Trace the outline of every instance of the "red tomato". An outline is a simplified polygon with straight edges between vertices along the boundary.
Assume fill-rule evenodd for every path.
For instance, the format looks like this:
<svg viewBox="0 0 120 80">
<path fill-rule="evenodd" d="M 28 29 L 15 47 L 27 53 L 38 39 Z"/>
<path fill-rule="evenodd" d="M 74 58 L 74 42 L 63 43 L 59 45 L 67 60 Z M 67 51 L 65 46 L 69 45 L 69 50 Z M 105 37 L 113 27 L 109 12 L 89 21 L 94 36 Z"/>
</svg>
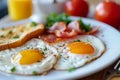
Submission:
<svg viewBox="0 0 120 80">
<path fill-rule="evenodd" d="M 86 17 L 88 13 L 89 9 L 88 3 L 84 0 L 70 0 L 72 1 L 67 1 L 65 5 L 65 12 L 70 15 L 75 16 L 79 16 Z"/>
<path fill-rule="evenodd" d="M 105 1 L 100 3 L 99 3 L 96 8 L 95 13 L 95 18 L 100 21 L 104 22 L 113 26 L 116 28 L 119 28 L 120 24 L 120 5 L 116 4 L 115 2 L 109 1 Z"/>
</svg>

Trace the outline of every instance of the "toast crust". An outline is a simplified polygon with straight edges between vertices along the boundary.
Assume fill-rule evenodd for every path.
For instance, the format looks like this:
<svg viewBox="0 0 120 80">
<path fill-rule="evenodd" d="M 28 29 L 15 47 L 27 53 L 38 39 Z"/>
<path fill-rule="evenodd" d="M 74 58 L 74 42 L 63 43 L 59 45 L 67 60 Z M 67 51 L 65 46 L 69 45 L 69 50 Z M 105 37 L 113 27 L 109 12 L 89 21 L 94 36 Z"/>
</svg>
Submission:
<svg viewBox="0 0 120 80">
<path fill-rule="evenodd" d="M 0 38 L 0 50 L 3 50 L 13 48 L 18 47 L 22 45 L 29 40 L 38 36 L 44 32 L 44 25 L 42 24 L 38 24 L 35 26 L 31 27 L 30 24 L 29 22 L 29 24 L 25 24 L 17 26 L 15 26 L 14 29 L 12 29 L 13 27 L 11 27 L 5 28 L 6 30 L 0 32 L 7 34 L 5 33 L 9 31 L 7 30 L 15 30 L 13 31 L 16 32 L 10 35 L 6 35 L 5 37 Z M 19 37 L 16 36 L 16 39 L 15 36 L 14 38 L 15 34 L 19 35 Z M 8 37 L 12 37 L 13 38 L 8 38 Z"/>
</svg>

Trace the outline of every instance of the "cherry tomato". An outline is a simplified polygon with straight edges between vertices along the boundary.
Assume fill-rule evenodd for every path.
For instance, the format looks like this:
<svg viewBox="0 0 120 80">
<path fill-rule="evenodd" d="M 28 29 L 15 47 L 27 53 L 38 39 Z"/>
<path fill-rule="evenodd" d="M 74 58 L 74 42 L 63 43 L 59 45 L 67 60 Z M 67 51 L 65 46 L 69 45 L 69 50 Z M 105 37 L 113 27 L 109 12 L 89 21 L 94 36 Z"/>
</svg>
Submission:
<svg viewBox="0 0 120 80">
<path fill-rule="evenodd" d="M 84 0 L 70 0 L 72 1 L 67 1 L 65 4 L 65 12 L 70 15 L 75 16 L 79 16 L 86 17 L 88 13 L 89 9 L 88 3 Z"/>
<path fill-rule="evenodd" d="M 115 2 L 109 1 L 105 1 L 100 3 L 99 3 L 96 8 L 95 13 L 95 18 L 100 21 L 104 22 L 113 26 L 116 28 L 119 28 L 120 24 L 120 5 L 116 4 Z"/>
</svg>

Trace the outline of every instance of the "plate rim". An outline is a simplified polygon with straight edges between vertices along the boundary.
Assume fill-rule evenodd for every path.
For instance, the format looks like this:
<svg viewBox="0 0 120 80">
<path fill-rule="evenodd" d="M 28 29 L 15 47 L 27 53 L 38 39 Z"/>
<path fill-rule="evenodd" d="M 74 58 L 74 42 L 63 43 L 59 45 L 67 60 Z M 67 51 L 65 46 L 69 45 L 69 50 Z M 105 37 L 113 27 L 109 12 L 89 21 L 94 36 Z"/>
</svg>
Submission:
<svg viewBox="0 0 120 80">
<path fill-rule="evenodd" d="M 68 79 L 81 78 L 91 75 L 104 69 L 114 63 L 120 56 L 120 51 L 118 56 L 114 58 L 114 60 L 110 62 L 111 63 L 104 65 L 106 66 L 102 66 L 102 68 L 101 68 L 90 73 L 91 74 L 87 73 L 86 75 L 78 76 L 80 75 L 69 76 L 63 77 L 58 79 Z M 87 21 L 91 20 L 90 21 L 98 23 L 104 25 L 109 26 L 109 28 L 110 28 L 119 33 L 120 33 L 120 32 L 111 26 L 102 22 L 92 19 L 80 17 L 76 17 L 72 16 L 69 18 L 74 19 L 82 18 L 84 20 L 82 21 L 89 20 Z M 15 25 L 27 22 L 32 21 L 28 19 L 26 20 L 22 20 L 17 22 L 13 22 L 8 24 L 4 24 L 1 26 L 11 25 Z M 28 78 L 26 77 L 39 78 L 40 80 L 40 76 L 21 76 L 21 77 L 25 77 Z M 20 75 L 9 74 L 12 76 L 20 76 Z M 44 77 L 45 78 L 48 76 Z M 120 34 L 119 35 L 120 37 Z M 92 62 L 93 62 L 93 61 L 92 60 Z M 1 72 L 0 71 L 0 73 L 1 73 Z M 3 74 L 4 74 L 4 73 L 3 72 Z M 6 73 L 5 72 L 5 74 L 6 74 Z M 52 79 L 52 78 L 51 77 L 51 79 Z"/>
</svg>

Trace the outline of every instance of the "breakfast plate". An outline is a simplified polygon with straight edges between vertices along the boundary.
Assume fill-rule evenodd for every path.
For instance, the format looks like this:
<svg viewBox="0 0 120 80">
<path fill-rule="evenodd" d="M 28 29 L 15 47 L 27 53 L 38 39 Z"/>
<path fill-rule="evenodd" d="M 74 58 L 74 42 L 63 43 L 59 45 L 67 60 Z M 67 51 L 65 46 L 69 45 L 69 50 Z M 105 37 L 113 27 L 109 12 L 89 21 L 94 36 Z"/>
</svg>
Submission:
<svg viewBox="0 0 120 80">
<path fill-rule="evenodd" d="M 105 68 L 110 65 L 117 60 L 120 56 L 120 35 L 119 31 L 118 31 L 109 25 L 106 24 L 95 20 L 84 18 L 82 18 L 83 22 L 87 24 L 91 24 L 93 26 L 99 26 L 99 32 L 93 35 L 95 36 L 102 40 L 104 43 L 106 47 L 106 51 L 104 52 L 102 56 L 91 62 L 79 68 L 74 71 L 70 72 L 66 71 L 60 71 L 54 70 L 47 74 L 48 75 L 36 76 L 29 76 L 19 75 L 9 74 L 2 72 L 0 72 L 0 78 L 4 80 L 62 80 L 69 79 L 82 78 L 97 72 Z M 22 21 L 8 24 L 2 25 L 0 26 L 2 27 L 18 25 L 19 24 L 28 22 L 31 20 L 24 20 L 26 21 Z M 80 19 L 77 17 L 70 17 L 70 19 L 75 20 Z"/>
</svg>

